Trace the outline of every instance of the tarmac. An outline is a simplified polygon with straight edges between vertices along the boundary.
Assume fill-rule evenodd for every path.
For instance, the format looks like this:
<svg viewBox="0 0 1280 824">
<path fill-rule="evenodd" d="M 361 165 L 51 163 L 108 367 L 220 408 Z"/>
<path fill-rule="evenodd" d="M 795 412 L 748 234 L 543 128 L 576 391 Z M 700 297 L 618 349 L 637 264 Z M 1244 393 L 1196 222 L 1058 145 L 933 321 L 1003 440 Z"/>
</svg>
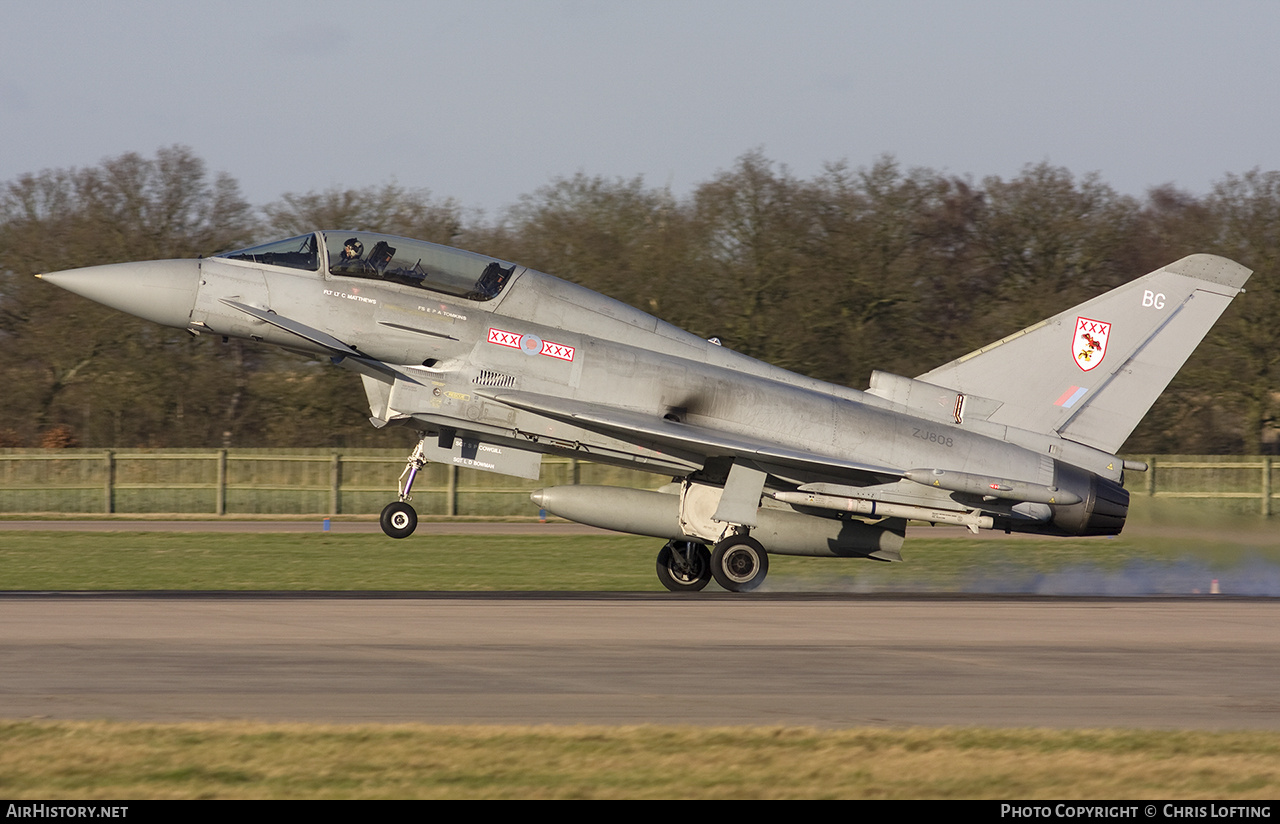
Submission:
<svg viewBox="0 0 1280 824">
<path fill-rule="evenodd" d="M 712 591 L 691 595 L 659 593 L 0 593 L 0 717 L 169 721 L 250 719 L 334 723 L 641 724 L 859 726 L 960 726 L 1238 730 L 1280 730 L 1280 599 L 1203 596 L 1176 598 L 1069 598 L 752 593 L 744 596 Z M 0 531 L 321 532 L 322 520 L 95 519 L 68 521 L 0 521 Z M 573 523 L 421 522 L 415 537 L 452 534 L 614 534 Z M 333 532 L 377 533 L 377 522 L 330 520 Z M 964 535 L 963 530 L 922 529 L 911 537 Z M 1275 542 L 1271 533 L 1258 533 L 1259 545 Z"/>
<path fill-rule="evenodd" d="M 1157 599 L 903 598 L 633 594 L 359 594 L 0 594 L 0 713 L 3 717 L 167 721 L 243 719 L 347 723 L 804 725 L 823 728 L 977 725 L 1003 727 L 1280 730 L 1280 601 L 1213 598 Z"/>
</svg>

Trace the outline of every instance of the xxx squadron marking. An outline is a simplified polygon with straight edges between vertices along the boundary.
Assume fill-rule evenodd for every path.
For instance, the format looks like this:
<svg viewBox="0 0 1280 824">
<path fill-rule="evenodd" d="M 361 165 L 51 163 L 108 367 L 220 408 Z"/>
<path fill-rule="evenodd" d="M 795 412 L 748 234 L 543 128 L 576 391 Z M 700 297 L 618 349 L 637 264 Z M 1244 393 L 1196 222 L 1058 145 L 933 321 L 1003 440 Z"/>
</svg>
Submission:
<svg viewBox="0 0 1280 824">
<path fill-rule="evenodd" d="M 533 355 L 542 355 L 566 361 L 573 361 L 575 356 L 575 347 L 544 340 L 533 334 L 521 334 L 495 328 L 489 328 L 487 338 L 489 343 L 521 350 L 526 354 Z"/>
<path fill-rule="evenodd" d="M 1105 356 L 1111 326 L 1110 322 L 1104 322 L 1077 316 L 1072 344 L 1073 357 L 1080 369 L 1087 372 L 1097 367 Z"/>
</svg>

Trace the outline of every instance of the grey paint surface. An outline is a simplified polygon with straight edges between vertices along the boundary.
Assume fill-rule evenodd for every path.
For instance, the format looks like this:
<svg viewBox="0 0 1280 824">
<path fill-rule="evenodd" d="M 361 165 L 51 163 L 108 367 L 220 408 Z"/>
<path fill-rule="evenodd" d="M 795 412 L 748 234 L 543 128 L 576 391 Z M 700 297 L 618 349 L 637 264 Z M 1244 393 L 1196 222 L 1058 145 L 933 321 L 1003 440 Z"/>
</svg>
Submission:
<svg viewBox="0 0 1280 824">
<path fill-rule="evenodd" d="M 621 724 L 646 723 L 815 725 L 819 727 L 956 725 L 1280 730 L 1280 634 L 1280 603 L 1218 600 L 1139 601 L 905 600 L 754 598 L 727 596 L 404 598 L 395 599 L 23 597 L 0 596 L 0 714 L 7 718 L 106 719 L 163 721 L 245 719 L 350 722 Z"/>
<path fill-rule="evenodd" d="M 696 337 L 635 308 L 544 273 L 449 247 L 370 233 L 321 231 L 203 260 L 108 265 L 43 275 L 49 282 L 140 316 L 199 334 L 233 335 L 322 355 L 362 375 L 374 426 L 409 426 L 422 433 L 422 449 L 409 460 L 414 468 L 433 458 L 530 478 L 538 473 L 533 460 L 512 460 L 511 452 L 579 457 L 673 475 L 683 484 L 680 497 L 633 494 L 624 508 L 611 505 L 620 493 L 583 487 L 543 491 L 547 511 L 597 526 L 724 546 L 752 529 L 767 551 L 781 554 L 896 557 L 903 520 L 951 520 L 964 513 L 974 528 L 1077 535 L 1118 535 L 1129 510 L 1121 460 L 1113 454 L 1251 274 L 1225 258 L 1194 254 L 913 379 L 878 373 L 867 393 L 789 372 Z M 385 529 L 397 538 L 412 532 L 414 513 L 402 500 L 387 507 Z M 853 501 L 873 500 L 898 507 L 884 522 L 849 520 Z M 798 503 L 783 503 L 770 492 L 796 493 L 820 486 L 827 492 Z M 176 285 L 160 300 L 137 286 L 163 283 L 170 268 Z M 712 496 L 709 518 L 691 516 Z"/>
</svg>

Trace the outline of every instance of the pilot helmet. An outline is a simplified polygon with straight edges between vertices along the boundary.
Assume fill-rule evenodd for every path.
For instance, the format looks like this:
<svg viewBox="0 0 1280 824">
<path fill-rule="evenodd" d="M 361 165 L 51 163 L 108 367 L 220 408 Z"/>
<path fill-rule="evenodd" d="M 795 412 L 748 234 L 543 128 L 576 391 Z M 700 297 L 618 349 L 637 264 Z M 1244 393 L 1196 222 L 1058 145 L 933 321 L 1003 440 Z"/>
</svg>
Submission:
<svg viewBox="0 0 1280 824">
<path fill-rule="evenodd" d="M 347 259 L 360 259 L 363 254 L 363 244 L 358 238 L 352 237 L 344 242 L 344 246 L 343 257 Z"/>
</svg>

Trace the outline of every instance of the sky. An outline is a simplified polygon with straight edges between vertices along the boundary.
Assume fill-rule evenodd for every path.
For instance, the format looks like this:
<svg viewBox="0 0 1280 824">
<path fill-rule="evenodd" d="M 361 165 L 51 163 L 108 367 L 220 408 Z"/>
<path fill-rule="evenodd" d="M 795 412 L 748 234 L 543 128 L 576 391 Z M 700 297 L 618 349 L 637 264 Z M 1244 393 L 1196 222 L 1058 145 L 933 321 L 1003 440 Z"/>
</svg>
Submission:
<svg viewBox="0 0 1280 824">
<path fill-rule="evenodd" d="M 0 61 L 0 182 L 45 169 L 89 166 L 130 151 L 150 156 L 161 146 L 187 145 L 215 171 L 236 177 L 249 201 L 260 206 L 292 193 L 387 184 L 425 190 L 491 216 L 557 178 L 577 174 L 643 180 L 683 196 L 753 150 L 806 179 L 836 161 L 862 168 L 888 153 L 903 165 L 974 178 L 1016 176 L 1025 165 L 1047 161 L 1080 175 L 1094 172 L 1120 192 L 1137 195 L 1166 182 L 1201 195 L 1229 173 L 1280 169 L 1280 3 L 1263 0 L 949 0 L 811 2 L 807 0 L 522 0 L 339 3 L 322 0 L 222 0 L 216 4 L 142 0 L 4 0 L 7 39 Z"/>
</svg>

